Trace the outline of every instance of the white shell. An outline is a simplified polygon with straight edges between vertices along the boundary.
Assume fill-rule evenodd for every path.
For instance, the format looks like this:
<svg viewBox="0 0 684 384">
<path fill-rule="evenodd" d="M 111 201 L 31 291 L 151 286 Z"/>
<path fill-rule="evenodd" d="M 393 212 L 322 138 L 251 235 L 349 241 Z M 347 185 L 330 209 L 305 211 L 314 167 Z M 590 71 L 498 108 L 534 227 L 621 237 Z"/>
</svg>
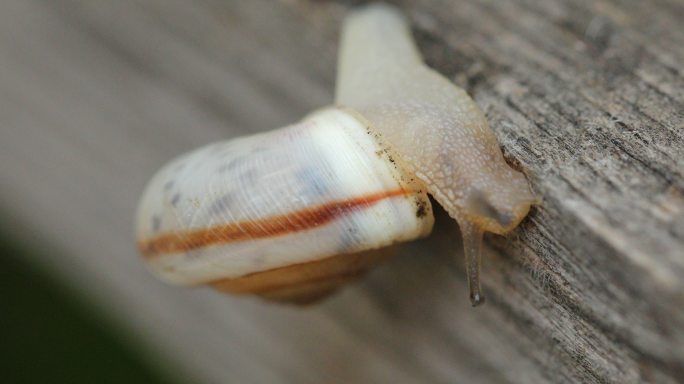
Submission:
<svg viewBox="0 0 684 384">
<path fill-rule="evenodd" d="M 348 112 L 332 108 L 316 113 L 297 124 L 266 133 L 209 145 L 182 156 L 162 168 L 148 185 L 139 206 L 137 235 L 140 249 L 154 272 L 166 281 L 179 284 L 198 284 L 242 276 L 337 255 L 381 248 L 396 242 L 411 240 L 429 233 L 434 222 L 427 194 L 388 152 L 376 135 Z"/>
</svg>

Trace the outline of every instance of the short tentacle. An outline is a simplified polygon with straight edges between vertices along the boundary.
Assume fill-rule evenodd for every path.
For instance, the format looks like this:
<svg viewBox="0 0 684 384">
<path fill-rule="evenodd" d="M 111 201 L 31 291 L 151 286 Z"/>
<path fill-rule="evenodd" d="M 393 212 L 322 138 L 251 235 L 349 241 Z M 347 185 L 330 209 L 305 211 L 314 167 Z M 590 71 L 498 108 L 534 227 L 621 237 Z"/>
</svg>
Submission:
<svg viewBox="0 0 684 384">
<path fill-rule="evenodd" d="M 462 219 L 459 223 L 463 240 L 466 264 L 466 270 L 470 295 L 470 299 L 472 306 L 477 306 L 484 303 L 485 299 L 481 292 L 480 283 L 480 273 L 481 257 L 483 245 L 483 229 L 476 224 Z"/>
</svg>

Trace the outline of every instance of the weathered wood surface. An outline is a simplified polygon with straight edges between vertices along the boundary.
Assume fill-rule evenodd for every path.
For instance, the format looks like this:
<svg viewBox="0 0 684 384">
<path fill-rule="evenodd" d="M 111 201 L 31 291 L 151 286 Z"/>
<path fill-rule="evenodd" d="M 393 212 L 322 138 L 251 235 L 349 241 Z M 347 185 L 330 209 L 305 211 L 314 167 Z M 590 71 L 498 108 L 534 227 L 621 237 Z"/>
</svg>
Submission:
<svg viewBox="0 0 684 384">
<path fill-rule="evenodd" d="M 175 368 L 171 371 L 194 382 L 270 383 L 275 382 L 681 382 L 684 378 L 684 20 L 684 3 L 675 1 L 407 1 L 403 3 L 428 62 L 468 90 L 486 112 L 509 161 L 525 172 L 544 201 L 509 237 L 488 236 L 483 277 L 488 304 L 474 310 L 469 307 L 458 241 L 451 221 L 440 216 L 434 237 L 407 246 L 400 256 L 324 304 L 304 310 L 223 296 L 205 289 L 187 290 L 166 286 L 149 277 L 135 251 L 132 225 L 136 201 L 148 177 L 169 158 L 207 142 L 285 125 L 332 100 L 338 30 L 348 3 L 301 1 L 122 1 L 110 2 L 13 0 L 0 3 L 0 209 L 5 212 L 3 228 L 34 244 L 54 248 L 43 259 L 132 330 Z"/>
</svg>

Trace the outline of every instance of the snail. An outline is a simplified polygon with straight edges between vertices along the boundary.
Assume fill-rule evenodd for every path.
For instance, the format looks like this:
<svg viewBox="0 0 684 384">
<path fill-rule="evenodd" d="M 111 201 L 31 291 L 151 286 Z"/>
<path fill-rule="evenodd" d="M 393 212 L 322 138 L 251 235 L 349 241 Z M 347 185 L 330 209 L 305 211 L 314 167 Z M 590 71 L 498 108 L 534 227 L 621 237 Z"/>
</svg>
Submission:
<svg viewBox="0 0 684 384">
<path fill-rule="evenodd" d="M 397 9 L 387 5 L 370 5 L 351 12 L 344 22 L 338 67 L 335 105 L 310 114 L 298 123 L 265 133 L 207 145 L 171 161 L 151 179 L 140 201 L 137 219 L 138 247 L 153 273 L 167 282 L 184 285 L 208 284 L 221 291 L 239 294 L 254 294 L 270 300 L 304 304 L 321 299 L 388 257 L 394 245 L 428 235 L 434 223 L 429 194 L 459 223 L 463 239 L 471 303 L 475 306 L 483 302 L 479 279 L 483 231 L 504 234 L 516 227 L 536 200 L 524 175 L 508 166 L 482 111 L 464 91 L 424 64 L 412 38 L 407 21 Z"/>
</svg>

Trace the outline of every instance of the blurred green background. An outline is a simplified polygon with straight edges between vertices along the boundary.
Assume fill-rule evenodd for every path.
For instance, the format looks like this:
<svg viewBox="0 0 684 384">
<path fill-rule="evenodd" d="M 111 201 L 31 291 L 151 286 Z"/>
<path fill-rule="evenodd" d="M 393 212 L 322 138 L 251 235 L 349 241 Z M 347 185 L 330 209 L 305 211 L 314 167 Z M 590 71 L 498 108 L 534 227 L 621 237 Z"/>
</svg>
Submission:
<svg viewBox="0 0 684 384">
<path fill-rule="evenodd" d="M 31 249 L 18 245 L 0 233 L 0 320 L 1 335 L 0 342 L 0 351 L 3 363 L 2 383 L 179 383 L 168 378 L 135 341 L 133 335 L 127 333 L 83 299 L 72 289 L 39 266 L 26 261 L 39 259 L 30 255 Z"/>
</svg>

